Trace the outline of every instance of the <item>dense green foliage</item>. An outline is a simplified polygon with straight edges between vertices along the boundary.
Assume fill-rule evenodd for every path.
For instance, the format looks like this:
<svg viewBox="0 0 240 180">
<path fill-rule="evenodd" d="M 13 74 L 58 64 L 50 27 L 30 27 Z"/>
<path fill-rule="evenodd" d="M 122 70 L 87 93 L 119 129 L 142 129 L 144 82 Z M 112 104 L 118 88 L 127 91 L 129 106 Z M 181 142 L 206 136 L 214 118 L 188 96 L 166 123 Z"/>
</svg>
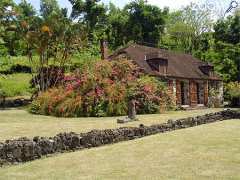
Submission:
<svg viewBox="0 0 240 180">
<path fill-rule="evenodd" d="M 230 82 L 232 83 L 228 83 L 226 86 L 226 96 L 228 96 L 228 98 L 230 101 L 232 106 L 240 106 L 240 83 L 238 82 Z"/>
<path fill-rule="evenodd" d="M 99 40 L 104 39 L 108 41 L 109 45 L 112 50 L 125 45 L 130 42 L 142 43 L 148 45 L 161 47 L 176 51 L 190 53 L 203 60 L 214 64 L 218 73 L 223 76 L 223 78 L 226 82 L 240 80 L 239 50 L 240 30 L 240 14 L 238 10 L 226 18 L 220 18 L 216 21 L 212 16 L 211 8 L 204 4 L 199 4 L 193 3 L 177 11 L 170 12 L 167 8 L 161 9 L 142 0 L 136 0 L 129 3 L 121 9 L 117 7 L 113 4 L 105 5 L 99 0 L 69 0 L 72 5 L 72 12 L 62 8 L 58 5 L 57 1 L 43 0 L 40 1 L 40 10 L 38 13 L 27 0 L 22 0 L 19 4 L 15 4 L 13 0 L 5 0 L 0 2 L 0 56 L 12 55 L 17 56 L 21 55 L 23 56 L 27 55 L 30 59 L 35 55 L 39 56 L 39 66 L 48 64 L 50 58 L 61 64 L 66 63 L 75 54 L 88 53 L 90 58 L 95 59 L 95 55 L 99 56 Z"/>
<path fill-rule="evenodd" d="M 62 67 L 68 73 L 78 68 L 82 71 L 86 69 L 86 65 L 90 70 L 100 57 L 99 41 L 103 39 L 107 41 L 111 50 L 121 47 L 133 42 L 191 54 L 199 58 L 204 61 L 212 63 L 217 71 L 223 78 L 226 83 L 233 81 L 240 81 L 240 11 L 237 10 L 227 17 L 217 17 L 217 19 L 212 17 L 212 9 L 206 4 L 201 4 L 191 3 L 187 6 L 175 11 L 170 11 L 166 8 L 162 9 L 156 6 L 150 4 L 143 0 L 135 0 L 128 3 L 121 9 L 112 4 L 106 5 L 100 0 L 68 0 L 72 5 L 72 12 L 60 7 L 57 0 L 40 0 L 40 8 L 39 13 L 28 1 L 22 0 L 18 5 L 12 0 L 2 0 L 0 3 L 0 72 L 7 74 L 14 73 L 16 66 L 30 67 L 33 74 L 38 74 L 43 77 L 44 69 L 48 68 L 53 65 Z M 48 89 L 48 82 L 44 84 L 44 79 L 40 80 L 36 84 L 40 91 L 44 91 Z M 142 79 L 139 83 L 137 88 L 141 89 L 140 84 L 146 81 Z M 11 96 L 13 94 L 6 93 Z"/>
<path fill-rule="evenodd" d="M 26 74 L 20 73 L 22 74 L 5 75 L 1 75 L 0 78 L 0 90 L 2 94 L 4 94 L 5 97 L 25 96 L 31 96 L 32 89 L 31 91 L 30 84 L 31 76 L 30 74 Z"/>
</svg>

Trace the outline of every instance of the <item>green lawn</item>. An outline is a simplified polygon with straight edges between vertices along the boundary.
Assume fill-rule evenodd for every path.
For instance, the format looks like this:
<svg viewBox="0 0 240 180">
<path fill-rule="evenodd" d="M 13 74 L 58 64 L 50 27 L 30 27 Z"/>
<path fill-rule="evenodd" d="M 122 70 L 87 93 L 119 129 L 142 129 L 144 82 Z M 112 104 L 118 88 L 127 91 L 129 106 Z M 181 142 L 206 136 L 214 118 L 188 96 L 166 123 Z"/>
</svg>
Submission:
<svg viewBox="0 0 240 180">
<path fill-rule="evenodd" d="M 140 180 L 145 179 L 218 179 L 240 179 L 240 121 L 235 120 L 209 124 L 200 126 L 147 137 L 140 139 L 120 143 L 97 148 L 83 150 L 71 153 L 60 154 L 19 165 L 0 168 L 0 180 L 34 180 L 39 179 L 45 180 L 52 179 L 56 180 L 95 179 L 99 180 L 118 179 Z M 61 132 L 85 132 L 94 129 L 116 128 L 122 126 L 137 126 L 142 123 L 147 125 L 165 122 L 167 120 L 200 115 L 221 110 L 222 109 L 210 109 L 190 111 L 167 112 L 163 114 L 149 115 L 138 116 L 140 121 L 122 125 L 116 123 L 117 117 L 101 118 L 60 118 L 32 115 L 25 110 L 12 109 L 14 110 L 0 110 L 0 141 L 23 136 L 32 137 L 37 135 L 44 136 L 51 136 Z"/>
<path fill-rule="evenodd" d="M 93 129 L 100 129 L 115 128 L 123 126 L 137 126 L 140 124 L 150 125 L 165 122 L 169 119 L 176 119 L 191 116 L 195 116 L 207 113 L 214 112 L 221 110 L 222 109 L 207 109 L 203 110 L 199 110 L 182 112 L 181 111 L 173 112 L 167 112 L 163 114 L 147 115 L 138 116 L 140 121 L 130 123 L 122 125 L 116 123 L 118 117 L 100 118 L 59 118 L 43 116 L 34 115 L 30 114 L 24 110 L 5 110 L 7 111 L 0 110 L 0 141 L 3 141 L 7 139 L 17 138 L 22 136 L 26 137 L 41 136 L 53 136 L 61 132 L 84 132 L 89 131 Z"/>
<path fill-rule="evenodd" d="M 28 57 L 26 56 L 16 56 L 18 57 L 12 56 L 7 56 L 5 57 L 0 57 L 0 72 L 2 71 L 6 71 L 10 70 L 13 65 L 17 65 L 30 66 L 35 64 L 36 61 L 37 63 L 38 58 L 37 56 L 33 56 L 33 62 L 35 63 L 30 63 Z"/>
<path fill-rule="evenodd" d="M 87 150 L 64 154 L 60 154 L 53 157 L 43 159 L 15 166 L 7 167 L 0 169 L 0 179 L 6 180 L 10 179 L 23 180 L 46 180 L 50 179 L 57 180 L 73 180 L 77 179 L 90 180 L 113 180 L 117 179 L 121 180 L 126 179 L 132 180 L 179 179 L 187 180 L 204 179 L 240 179 L 240 121 L 236 120 L 232 120 L 199 126 L 194 128 L 184 129 L 163 134 L 160 134 L 139 139 Z M 41 120 L 36 117 L 35 121 L 47 121 L 47 119 Z M 95 119 L 86 121 L 98 123 Z M 110 119 L 102 122 L 104 123 L 110 121 Z M 35 131 L 41 131 L 37 127 Z M 23 112 L 14 112 L 18 114 Z M 177 116 L 172 114 L 168 116 Z M 76 120 L 68 120 L 74 122 Z M 12 124 L 9 121 L 9 126 Z M 147 120 L 142 121 L 147 122 Z"/>
<path fill-rule="evenodd" d="M 0 73 L 0 89 L 4 92 L 5 92 L 6 97 L 24 96 L 29 96 L 31 95 L 30 82 L 31 78 L 32 78 L 31 74 L 21 73 L 17 73 L 19 74 L 5 75 L 1 75 Z"/>
</svg>

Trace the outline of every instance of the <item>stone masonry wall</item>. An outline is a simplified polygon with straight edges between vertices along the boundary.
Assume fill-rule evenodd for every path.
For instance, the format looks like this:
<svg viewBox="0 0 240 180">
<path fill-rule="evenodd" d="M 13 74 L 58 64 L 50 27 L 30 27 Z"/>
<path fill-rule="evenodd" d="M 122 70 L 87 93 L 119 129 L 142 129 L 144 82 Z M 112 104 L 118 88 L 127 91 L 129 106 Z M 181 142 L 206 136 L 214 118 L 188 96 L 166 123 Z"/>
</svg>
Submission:
<svg viewBox="0 0 240 180">
<path fill-rule="evenodd" d="M 219 112 L 208 114 L 201 116 L 187 118 L 175 120 L 170 120 L 166 123 L 149 126 L 140 125 L 139 127 L 127 127 L 115 129 L 97 130 L 93 130 L 87 133 L 61 133 L 53 137 L 45 138 L 47 137 L 35 137 L 32 139 L 24 138 L 20 138 L 16 140 L 8 140 L 3 143 L 0 143 L 0 166 L 11 164 L 15 164 L 30 161 L 41 158 L 41 157 L 49 154 L 66 152 L 101 146 L 134 139 L 156 134 L 161 133 L 167 132 L 179 129 L 187 128 L 209 123 L 226 120 L 233 119 L 240 119 L 240 112 L 228 110 Z"/>
</svg>

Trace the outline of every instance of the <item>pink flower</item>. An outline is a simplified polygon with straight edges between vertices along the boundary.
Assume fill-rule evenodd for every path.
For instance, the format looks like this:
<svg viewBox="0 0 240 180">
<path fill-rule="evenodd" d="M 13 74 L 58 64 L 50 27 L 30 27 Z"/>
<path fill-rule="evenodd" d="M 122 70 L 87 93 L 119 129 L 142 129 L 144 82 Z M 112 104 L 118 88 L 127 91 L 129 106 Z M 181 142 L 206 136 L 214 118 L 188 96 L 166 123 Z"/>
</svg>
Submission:
<svg viewBox="0 0 240 180">
<path fill-rule="evenodd" d="M 73 90 L 73 86 L 71 84 L 67 84 L 66 89 L 68 91 L 72 91 Z"/>
<path fill-rule="evenodd" d="M 104 90 L 99 87 L 96 87 L 95 90 L 96 95 L 98 96 L 102 96 L 104 94 Z"/>
<path fill-rule="evenodd" d="M 106 81 L 110 84 L 113 84 L 115 82 L 113 80 L 109 79 Z"/>
<path fill-rule="evenodd" d="M 76 80 L 76 77 L 68 75 L 69 76 L 65 76 L 64 79 L 64 81 L 72 81 Z"/>
</svg>

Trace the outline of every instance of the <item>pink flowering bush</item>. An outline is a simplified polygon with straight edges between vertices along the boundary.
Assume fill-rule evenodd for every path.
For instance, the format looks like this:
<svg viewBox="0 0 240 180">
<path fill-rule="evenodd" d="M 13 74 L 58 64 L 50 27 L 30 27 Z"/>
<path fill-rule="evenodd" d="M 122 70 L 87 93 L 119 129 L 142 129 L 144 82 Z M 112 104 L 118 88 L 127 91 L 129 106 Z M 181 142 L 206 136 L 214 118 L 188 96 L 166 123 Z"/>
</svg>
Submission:
<svg viewBox="0 0 240 180">
<path fill-rule="evenodd" d="M 174 100 L 170 93 L 169 94 L 166 86 L 165 83 L 160 81 L 153 77 L 146 76 L 142 76 L 135 81 L 133 82 L 128 91 L 128 95 L 129 99 L 135 99 L 137 104 L 137 112 L 141 114 L 157 113 L 170 109 L 174 108 Z"/>
<path fill-rule="evenodd" d="M 137 109 L 138 113 L 155 113 L 160 111 L 161 106 L 165 106 L 163 102 L 166 95 L 166 89 L 164 85 L 154 78 L 147 77 L 142 75 L 137 67 L 132 62 L 125 60 L 119 61 L 98 61 L 91 67 L 86 66 L 80 70 L 78 70 L 71 74 L 65 76 L 63 85 L 53 89 L 50 89 L 43 93 L 32 103 L 31 110 L 33 113 L 63 117 L 98 116 L 96 117 L 105 116 L 112 116 L 127 115 L 127 106 L 129 99 L 133 98 L 137 100 Z"/>
</svg>

